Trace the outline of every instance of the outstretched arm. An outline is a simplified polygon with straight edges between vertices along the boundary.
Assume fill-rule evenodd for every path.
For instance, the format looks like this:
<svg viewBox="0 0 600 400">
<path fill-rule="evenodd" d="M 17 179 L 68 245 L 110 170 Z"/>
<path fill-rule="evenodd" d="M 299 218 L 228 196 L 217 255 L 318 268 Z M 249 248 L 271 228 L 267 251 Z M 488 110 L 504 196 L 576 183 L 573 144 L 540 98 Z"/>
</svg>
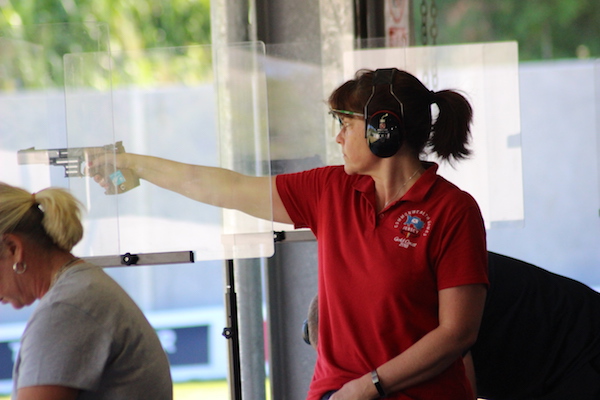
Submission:
<svg viewBox="0 0 600 400">
<path fill-rule="evenodd" d="M 124 168 L 132 170 L 139 178 L 146 180 L 158 186 L 175 192 L 197 201 L 219 207 L 238 210 L 258 218 L 269 219 L 273 218 L 275 222 L 292 223 L 278 195 L 274 177 L 257 177 L 245 175 L 227 169 L 182 163 L 157 157 L 128 153 L 116 154 L 117 168 Z M 89 162 L 90 173 L 99 184 L 105 187 L 109 184 L 102 175 L 94 175 L 94 171 L 105 163 L 114 163 L 112 154 L 105 157 L 101 156 Z"/>
</svg>

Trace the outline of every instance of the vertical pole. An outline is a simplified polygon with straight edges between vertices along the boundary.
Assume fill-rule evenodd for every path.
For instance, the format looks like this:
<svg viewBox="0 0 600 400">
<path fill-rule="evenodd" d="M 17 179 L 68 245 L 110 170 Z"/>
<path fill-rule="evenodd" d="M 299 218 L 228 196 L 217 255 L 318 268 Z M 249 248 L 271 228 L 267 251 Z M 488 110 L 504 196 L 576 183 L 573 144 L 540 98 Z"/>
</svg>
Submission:
<svg viewBox="0 0 600 400">
<path fill-rule="evenodd" d="M 262 270 L 264 263 L 263 259 L 256 258 L 252 259 L 235 259 L 235 276 L 239 331 L 242 390 L 242 394 L 245 399 L 258 400 L 266 400 L 265 340 L 265 327 L 263 311 L 263 281 Z"/>
<path fill-rule="evenodd" d="M 232 400 L 242 400 L 241 374 L 240 351 L 237 305 L 237 296 L 235 291 L 234 266 L 233 260 L 225 260 L 226 278 L 226 289 L 225 298 L 227 317 L 227 324 L 222 333 L 225 338 L 229 340 L 229 366 L 230 392 Z"/>
</svg>

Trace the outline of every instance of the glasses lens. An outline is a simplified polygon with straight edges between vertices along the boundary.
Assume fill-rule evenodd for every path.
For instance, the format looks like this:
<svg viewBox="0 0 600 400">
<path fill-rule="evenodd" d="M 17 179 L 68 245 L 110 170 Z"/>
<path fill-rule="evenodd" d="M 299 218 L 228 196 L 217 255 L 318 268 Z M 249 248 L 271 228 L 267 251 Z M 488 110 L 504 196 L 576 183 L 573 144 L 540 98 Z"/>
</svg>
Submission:
<svg viewBox="0 0 600 400">
<path fill-rule="evenodd" d="M 335 136 L 346 126 L 348 125 L 349 119 L 360 119 L 364 117 L 364 114 L 354 112 L 350 111 L 342 110 L 331 109 L 328 113 L 332 115 L 334 123 L 332 125 L 332 135 Z"/>
<path fill-rule="evenodd" d="M 331 137 L 335 137 L 339 133 L 343 126 L 343 122 L 341 118 L 334 111 L 330 111 L 329 113 L 332 117 L 330 128 L 329 127 L 330 131 L 329 133 Z"/>
<path fill-rule="evenodd" d="M 339 123 L 340 127 L 340 129 L 343 123 L 339 115 L 333 111 L 329 111 L 329 113 L 332 117 L 334 121 Z"/>
</svg>

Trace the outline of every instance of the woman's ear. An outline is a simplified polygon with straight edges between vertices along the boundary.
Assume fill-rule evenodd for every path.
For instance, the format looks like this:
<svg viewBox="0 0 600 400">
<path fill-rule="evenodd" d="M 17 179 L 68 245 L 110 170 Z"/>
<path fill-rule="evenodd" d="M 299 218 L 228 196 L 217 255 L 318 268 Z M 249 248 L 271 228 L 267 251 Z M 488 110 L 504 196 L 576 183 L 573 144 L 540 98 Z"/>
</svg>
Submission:
<svg viewBox="0 0 600 400">
<path fill-rule="evenodd" d="M 15 234 L 7 233 L 2 236 L 2 242 L 0 245 L 0 253 L 4 257 L 14 257 L 16 261 L 21 261 L 23 253 L 23 242 L 22 238 Z"/>
</svg>

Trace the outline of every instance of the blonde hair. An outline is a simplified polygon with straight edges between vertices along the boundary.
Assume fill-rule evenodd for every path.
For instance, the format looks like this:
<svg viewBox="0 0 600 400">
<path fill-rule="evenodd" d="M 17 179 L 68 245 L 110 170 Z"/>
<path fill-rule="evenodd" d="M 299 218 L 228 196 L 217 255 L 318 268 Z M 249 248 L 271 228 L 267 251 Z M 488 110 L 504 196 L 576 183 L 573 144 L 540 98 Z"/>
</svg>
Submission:
<svg viewBox="0 0 600 400">
<path fill-rule="evenodd" d="M 71 193 L 64 189 L 53 187 L 45 189 L 33 194 L 23 189 L 0 182 L 0 235 L 7 233 L 20 233 L 33 239 L 42 246 L 56 246 L 69 252 L 83 238 L 83 227 L 81 221 L 81 213 L 83 206 Z"/>
</svg>

